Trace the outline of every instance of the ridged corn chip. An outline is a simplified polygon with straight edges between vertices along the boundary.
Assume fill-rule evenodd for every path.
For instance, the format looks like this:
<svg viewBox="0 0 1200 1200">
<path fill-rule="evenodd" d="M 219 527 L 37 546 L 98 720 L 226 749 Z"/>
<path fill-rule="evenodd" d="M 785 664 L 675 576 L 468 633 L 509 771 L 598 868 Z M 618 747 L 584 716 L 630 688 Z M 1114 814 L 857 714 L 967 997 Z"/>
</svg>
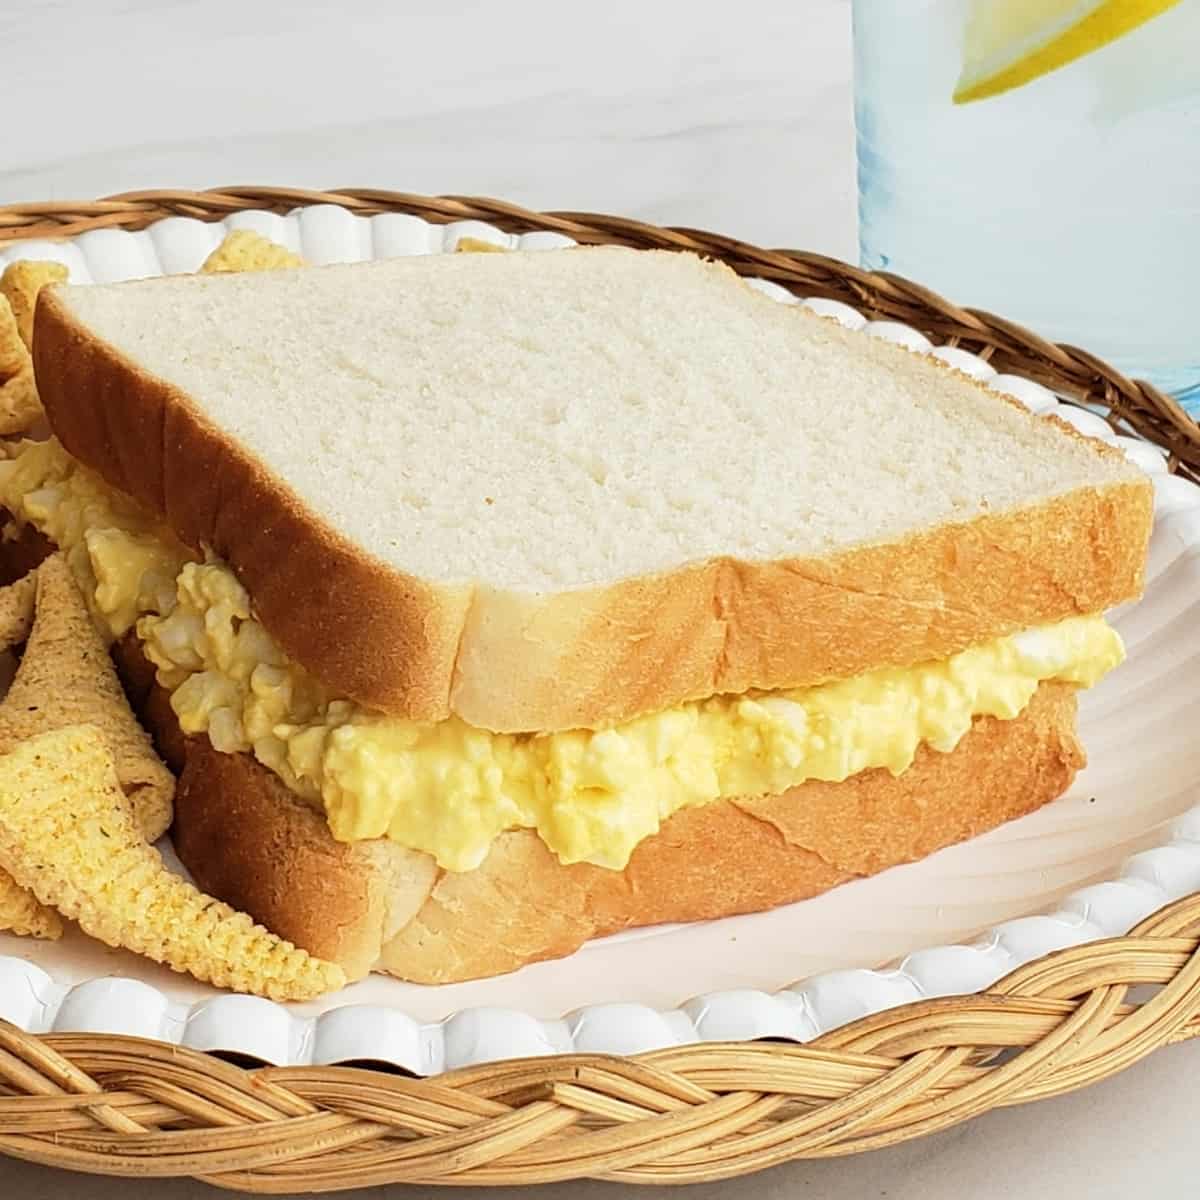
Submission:
<svg viewBox="0 0 1200 1200">
<path fill-rule="evenodd" d="M 34 314 L 38 293 L 48 283 L 64 282 L 68 277 L 67 268 L 60 263 L 29 260 L 20 260 L 9 265 L 0 276 L 0 437 L 29 430 L 44 414 L 37 391 L 30 352 L 32 344 Z"/>
<path fill-rule="evenodd" d="M 16 318 L 10 305 L 6 298 L 0 296 L 0 382 L 4 382 L 19 374 L 31 366 L 29 351 L 21 337 Z"/>
<path fill-rule="evenodd" d="M 482 253 L 504 253 L 507 248 L 483 239 L 467 235 L 459 238 L 455 246 L 455 253 L 473 252 Z"/>
<path fill-rule="evenodd" d="M 33 625 L 37 587 L 37 572 L 31 572 L 9 586 L 0 588 L 0 651 L 8 650 L 26 641 Z"/>
<path fill-rule="evenodd" d="M 62 925 L 58 914 L 40 904 L 32 894 L 19 886 L 6 871 L 0 870 L 0 931 L 54 940 L 62 936 Z M 17 582 L 0 590 L 0 649 L 7 650 L 25 641 L 32 625 L 37 576 L 32 572 Z M 6 304 L 0 300 L 0 311 L 6 311 Z"/>
<path fill-rule="evenodd" d="M 305 1000 L 342 987 L 347 981 L 340 967 L 316 959 L 254 923 L 250 917 L 202 893 L 166 868 L 157 852 L 145 842 L 118 782 L 111 752 L 99 731 L 87 725 L 59 729 L 24 742 L 0 760 L 0 864 L 42 901 L 78 923 L 86 933 L 110 945 L 125 948 L 217 986 L 283 1001 Z"/>
<path fill-rule="evenodd" d="M 10 264 L 0 276 L 0 294 L 6 298 L 14 316 L 21 339 L 28 350 L 32 348 L 34 314 L 38 294 L 43 287 L 49 284 L 66 282 L 69 272 L 63 264 L 50 261 L 19 260 Z"/>
<path fill-rule="evenodd" d="M 56 553 L 38 567 L 35 614 L 22 661 L 7 695 L 0 704 L 0 754 L 8 751 L 25 739 L 66 726 L 86 724 L 99 728 L 113 753 L 121 786 L 128 795 L 144 838 L 151 842 L 163 834 L 171 823 L 175 778 L 154 752 L 149 736 L 133 716 L 106 649 L 64 558 Z"/>
<path fill-rule="evenodd" d="M 301 267 L 305 265 L 302 258 L 284 247 L 251 230 L 239 229 L 228 234 L 222 242 L 207 258 L 201 268 L 201 273 L 211 273 L 257 271 Z"/>
<path fill-rule="evenodd" d="M 4 932 L 47 940 L 58 940 L 62 937 L 63 927 L 59 914 L 53 909 L 42 905 L 32 893 L 18 884 L 6 871 L 0 868 L 0 932 Z"/>
<path fill-rule="evenodd" d="M 5 436 L 29 431 L 44 413 L 36 387 L 32 365 L 0 384 L 0 434 Z"/>
</svg>

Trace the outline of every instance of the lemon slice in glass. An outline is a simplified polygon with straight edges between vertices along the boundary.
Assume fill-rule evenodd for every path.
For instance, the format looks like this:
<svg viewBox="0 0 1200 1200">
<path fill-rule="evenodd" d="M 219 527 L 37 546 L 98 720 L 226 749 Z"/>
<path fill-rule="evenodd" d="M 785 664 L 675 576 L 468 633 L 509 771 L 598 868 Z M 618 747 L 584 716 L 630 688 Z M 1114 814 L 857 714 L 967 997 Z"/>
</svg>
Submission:
<svg viewBox="0 0 1200 1200">
<path fill-rule="evenodd" d="M 963 68 L 952 98 L 960 104 L 989 97 L 1017 88 L 1055 70 L 1114 41 L 1177 4 L 1181 0 L 972 0 L 965 36 Z"/>
</svg>

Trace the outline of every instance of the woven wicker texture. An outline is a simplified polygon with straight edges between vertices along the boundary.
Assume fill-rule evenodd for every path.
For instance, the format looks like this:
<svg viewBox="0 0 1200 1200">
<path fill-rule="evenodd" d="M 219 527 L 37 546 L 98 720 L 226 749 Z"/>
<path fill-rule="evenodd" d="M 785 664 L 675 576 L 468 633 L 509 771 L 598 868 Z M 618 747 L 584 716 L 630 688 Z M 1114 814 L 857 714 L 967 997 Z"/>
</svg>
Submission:
<svg viewBox="0 0 1200 1200">
<path fill-rule="evenodd" d="M 429 1184 L 524 1184 L 590 1177 L 641 1183 L 680 1183 L 728 1178 L 797 1158 L 851 1154 L 924 1135 L 996 1108 L 1071 1091 L 1121 1071 L 1158 1047 L 1200 1034 L 1200 893 L 1161 910 L 1124 937 L 1060 951 L 1019 969 L 985 993 L 920 1002 L 861 1020 L 802 1046 L 779 1043 L 695 1045 L 628 1058 L 573 1056 L 489 1064 L 425 1080 L 349 1066 L 248 1069 L 172 1045 L 92 1034 L 33 1036 L 0 1021 L 0 1153 L 75 1170 L 140 1177 L 195 1176 L 222 1187 L 262 1193 L 322 1192 L 394 1182 Z M 552 228 L 581 241 L 693 250 L 723 259 L 741 273 L 769 278 L 802 295 L 838 299 L 984 355 L 999 369 L 1029 376 L 1081 401 L 1104 406 L 1116 428 L 1131 428 L 1171 450 L 1173 469 L 1200 476 L 1200 430 L 1172 400 L 1147 384 L 1131 381 L 1082 350 L 1054 345 L 990 313 L 958 307 L 914 284 L 798 251 L 761 249 L 724 236 L 585 213 L 535 213 L 491 199 L 417 196 L 360 189 L 317 192 L 272 188 L 229 188 L 208 192 L 142 192 L 89 203 L 15 205 L 0 210 L 0 246 L 7 240 L 68 236 L 100 227 L 140 228 L 170 214 L 216 220 L 246 207 L 282 211 L 306 204 L 337 203 L 363 215 L 402 210 L 438 222 L 477 218 L 513 232 Z"/>
</svg>

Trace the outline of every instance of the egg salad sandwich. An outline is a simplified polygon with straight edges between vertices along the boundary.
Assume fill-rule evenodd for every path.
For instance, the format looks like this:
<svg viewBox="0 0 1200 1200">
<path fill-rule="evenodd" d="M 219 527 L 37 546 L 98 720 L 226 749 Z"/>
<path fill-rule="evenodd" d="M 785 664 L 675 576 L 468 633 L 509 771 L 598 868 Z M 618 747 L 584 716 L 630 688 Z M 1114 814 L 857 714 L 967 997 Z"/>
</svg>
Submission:
<svg viewBox="0 0 1200 1200">
<path fill-rule="evenodd" d="M 602 248 L 402 259 L 344 266 L 43 289 L 32 334 L 36 383 L 54 437 L 12 444 L 0 471 L 0 504 L 62 551 L 108 638 L 131 698 L 179 775 L 172 832 L 177 853 L 202 888 L 354 978 L 374 969 L 430 984 L 502 973 L 630 926 L 721 917 L 795 901 L 992 828 L 1060 796 L 1085 760 L 1075 734 L 1075 695 L 1121 661 L 1122 645 L 1102 613 L 1140 593 L 1152 509 L 1149 482 L 1118 453 L 929 359 L 764 297 L 722 266 L 688 255 Z"/>
</svg>

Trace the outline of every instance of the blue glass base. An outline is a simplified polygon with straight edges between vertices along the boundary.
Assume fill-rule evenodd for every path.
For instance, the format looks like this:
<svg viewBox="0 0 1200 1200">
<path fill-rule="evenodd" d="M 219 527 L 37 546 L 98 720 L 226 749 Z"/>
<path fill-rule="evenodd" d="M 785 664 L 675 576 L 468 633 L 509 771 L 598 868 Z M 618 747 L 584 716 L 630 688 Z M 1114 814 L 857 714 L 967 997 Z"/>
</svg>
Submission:
<svg viewBox="0 0 1200 1200">
<path fill-rule="evenodd" d="M 1174 393 L 1175 398 L 1187 413 L 1200 419 L 1200 378 L 1197 382 L 1181 391 Z"/>
<path fill-rule="evenodd" d="M 1140 369 L 1135 365 L 1127 368 L 1116 363 L 1129 377 L 1145 379 L 1163 391 L 1173 396 L 1188 414 L 1200 418 L 1200 365 L 1163 371 Z"/>
</svg>

